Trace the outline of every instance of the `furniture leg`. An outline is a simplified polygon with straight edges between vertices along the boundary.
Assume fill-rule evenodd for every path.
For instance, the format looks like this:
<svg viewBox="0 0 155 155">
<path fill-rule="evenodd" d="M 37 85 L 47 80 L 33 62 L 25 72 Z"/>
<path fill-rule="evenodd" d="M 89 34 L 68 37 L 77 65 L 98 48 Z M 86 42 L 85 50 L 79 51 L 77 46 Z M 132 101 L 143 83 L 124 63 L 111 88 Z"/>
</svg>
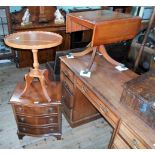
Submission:
<svg viewBox="0 0 155 155">
<path fill-rule="evenodd" d="M 47 69 L 44 69 L 43 71 L 42 69 L 42 73 L 45 78 L 46 83 L 52 82 L 49 80 L 49 73 Z"/>
<path fill-rule="evenodd" d="M 85 73 L 89 72 L 93 64 L 93 63 L 97 49 L 97 47 L 93 47 L 93 51 L 90 62 L 86 70 L 85 69 Z"/>
<path fill-rule="evenodd" d="M 25 135 L 24 134 L 20 134 L 18 131 L 17 133 L 19 140 L 22 140 Z"/>
<path fill-rule="evenodd" d="M 24 95 L 29 88 L 32 82 L 33 78 L 33 76 L 32 78 L 29 74 L 25 74 L 25 87 L 23 91 L 24 92 L 22 92 L 20 97 L 24 96 Z"/>
<path fill-rule="evenodd" d="M 51 102 L 51 98 L 49 96 L 45 87 L 45 79 L 43 75 L 40 77 L 39 78 L 43 92 L 43 93 L 45 97 L 48 101 L 49 102 Z"/>
<path fill-rule="evenodd" d="M 104 46 L 105 45 L 100 45 L 99 48 L 99 52 L 101 52 L 101 53 L 106 60 L 112 64 L 117 66 L 118 65 L 122 64 L 118 62 L 111 58 L 108 54 Z"/>
<path fill-rule="evenodd" d="M 93 50 L 93 47 L 88 47 L 88 48 L 81 52 L 77 53 L 73 53 L 71 54 L 75 57 L 83 56 L 89 53 Z"/>
</svg>

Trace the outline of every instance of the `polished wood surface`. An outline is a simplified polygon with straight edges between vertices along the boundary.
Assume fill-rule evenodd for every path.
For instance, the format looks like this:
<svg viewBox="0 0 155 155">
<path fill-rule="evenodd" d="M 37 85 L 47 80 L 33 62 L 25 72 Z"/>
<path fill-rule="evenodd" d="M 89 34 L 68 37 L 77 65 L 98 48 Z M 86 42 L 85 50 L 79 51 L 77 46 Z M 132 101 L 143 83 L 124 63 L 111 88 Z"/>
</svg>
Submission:
<svg viewBox="0 0 155 155">
<path fill-rule="evenodd" d="M 92 64 L 94 60 L 94 54 L 96 50 L 94 52 L 94 48 L 98 49 L 99 52 L 104 56 L 106 60 L 114 65 L 120 65 L 120 63 L 112 59 L 108 54 L 105 49 L 104 45 L 121 41 L 132 39 L 137 33 L 140 27 L 141 21 L 140 17 L 132 16 L 128 14 L 118 13 L 120 12 L 115 12 L 107 10 L 100 10 L 96 11 L 90 11 L 77 13 L 73 13 L 67 14 L 66 23 L 66 32 L 72 32 L 84 30 L 92 29 L 93 31 L 92 39 L 89 47 L 95 47 L 92 49 L 87 51 L 89 52 L 93 51 L 92 58 L 92 59 L 89 63 L 87 69 L 86 67 L 86 72 L 90 71 Z M 84 51 L 83 55 L 87 53 L 88 52 Z"/>
<path fill-rule="evenodd" d="M 40 92 L 41 87 L 38 81 L 35 81 L 31 86 L 29 92 L 27 92 L 24 98 L 20 98 L 20 93 L 23 89 L 24 88 L 24 84 L 23 82 L 19 82 L 16 87 L 14 92 L 9 102 L 11 103 L 18 128 L 18 136 L 20 140 L 24 135 L 35 136 L 44 136 L 51 135 L 56 136 L 59 140 L 61 137 L 61 106 L 61 101 L 60 103 L 61 97 L 60 90 L 60 83 L 52 82 L 48 83 L 47 91 L 51 99 L 50 103 L 46 101 L 46 99 L 43 94 L 41 90 Z"/>
<path fill-rule="evenodd" d="M 11 34 L 7 36 L 6 36 L 4 40 L 7 45 L 14 48 L 25 49 L 41 49 L 50 48 L 58 45 L 61 44 L 62 40 L 62 36 L 58 34 L 50 32 L 36 31 L 30 31 L 26 32 L 19 32 Z"/>
<path fill-rule="evenodd" d="M 60 44 L 61 44 L 62 40 L 62 36 L 61 36 L 58 34 L 49 32 L 35 31 L 30 31 L 28 32 L 20 32 L 9 35 L 5 37 L 5 40 L 4 40 L 7 45 L 13 47 L 13 48 L 28 49 L 32 49 L 33 57 L 33 69 L 31 69 L 29 73 L 25 75 L 25 83 L 26 81 L 25 87 L 21 94 L 21 97 L 25 95 L 26 91 L 29 89 L 32 82 L 34 78 L 39 78 L 43 92 L 43 93 L 49 103 L 51 100 L 51 98 L 49 96 L 45 87 L 49 80 L 48 79 L 48 71 L 46 70 L 41 70 L 39 69 L 38 54 L 38 49 L 41 49 L 54 47 Z"/>
<path fill-rule="evenodd" d="M 72 59 L 68 59 L 65 57 L 61 57 L 61 61 L 67 65 L 70 70 L 75 74 L 74 81 L 76 86 L 88 99 L 98 110 L 107 120 L 113 127 L 114 129 L 113 137 L 109 146 L 112 147 L 113 142 L 115 139 L 116 135 L 120 133 L 124 137 L 121 132 L 122 126 L 125 126 L 125 129 L 129 130 L 129 134 L 125 131 L 131 139 L 127 144 L 130 148 L 134 148 L 135 146 L 131 145 L 132 141 L 140 142 L 139 148 L 155 148 L 154 143 L 155 145 L 155 131 L 151 128 L 128 108 L 124 107 L 120 102 L 120 98 L 123 90 L 123 84 L 128 81 L 138 76 L 138 75 L 133 72 L 129 70 L 122 72 L 115 69 L 114 66 L 109 63 L 101 56 L 97 55 L 95 58 L 92 68 L 93 73 L 90 78 L 81 77 L 79 73 L 86 67 L 88 62 L 90 61 L 91 57 L 90 55 L 86 55 L 79 58 Z M 121 125 L 121 130 L 120 128 Z"/>
<path fill-rule="evenodd" d="M 93 36 L 91 45 L 94 46 L 96 46 L 109 43 L 131 39 L 136 35 L 140 26 L 140 17 L 135 17 L 131 15 L 122 13 L 114 12 L 107 10 L 99 10 L 97 11 L 90 11 L 77 13 L 73 13 L 67 14 L 66 26 L 66 32 L 70 32 L 77 31 L 85 29 L 93 29 Z M 78 25 L 74 27 L 74 24 L 76 24 Z M 80 25 L 79 27 L 77 26 Z"/>
</svg>

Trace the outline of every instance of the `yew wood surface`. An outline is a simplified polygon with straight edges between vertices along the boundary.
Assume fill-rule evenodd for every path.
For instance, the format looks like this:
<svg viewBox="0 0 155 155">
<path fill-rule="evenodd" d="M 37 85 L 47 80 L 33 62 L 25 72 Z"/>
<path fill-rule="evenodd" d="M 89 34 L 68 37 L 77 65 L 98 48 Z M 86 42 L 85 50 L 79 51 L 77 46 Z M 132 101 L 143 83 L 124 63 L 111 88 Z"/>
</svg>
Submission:
<svg viewBox="0 0 155 155">
<path fill-rule="evenodd" d="M 120 120 L 133 130 L 137 136 L 138 137 L 140 136 L 143 141 L 148 148 L 155 148 L 154 143 L 155 145 L 155 131 L 146 124 L 129 109 L 128 108 L 123 106 L 120 102 L 120 98 L 123 90 L 123 87 L 122 87 L 125 82 L 130 80 L 138 76 L 138 75 L 133 72 L 129 70 L 122 72 L 119 71 L 115 69 L 113 65 L 109 63 L 101 56 L 96 56 L 93 65 L 91 69 L 92 73 L 90 78 L 82 77 L 80 75 L 80 71 L 86 68 L 88 62 L 90 61 L 91 57 L 90 55 L 85 55 L 85 56 L 74 59 L 68 59 L 65 57 L 61 57 L 61 61 L 63 61 L 75 74 L 94 94 L 110 109 L 120 118 Z"/>
<path fill-rule="evenodd" d="M 23 32 L 20 32 L 14 33 L 10 35 L 6 36 L 4 40 L 7 45 L 14 48 L 25 49 L 42 49 L 54 47 L 62 43 L 62 36 L 58 34 L 50 32 L 40 31 L 27 31 Z"/>
</svg>

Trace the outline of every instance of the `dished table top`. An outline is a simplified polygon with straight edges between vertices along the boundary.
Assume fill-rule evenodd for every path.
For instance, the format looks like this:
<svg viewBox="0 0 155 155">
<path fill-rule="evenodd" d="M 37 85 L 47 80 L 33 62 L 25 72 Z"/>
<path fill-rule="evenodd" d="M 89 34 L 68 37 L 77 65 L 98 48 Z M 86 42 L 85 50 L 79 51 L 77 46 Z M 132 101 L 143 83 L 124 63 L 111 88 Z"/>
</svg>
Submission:
<svg viewBox="0 0 155 155">
<path fill-rule="evenodd" d="M 6 44 L 7 45 L 14 48 L 25 49 L 41 49 L 54 47 L 62 43 L 62 36 L 56 33 L 40 31 L 27 31 L 23 32 L 19 32 L 11 34 L 7 36 L 6 36 L 4 40 Z"/>
</svg>

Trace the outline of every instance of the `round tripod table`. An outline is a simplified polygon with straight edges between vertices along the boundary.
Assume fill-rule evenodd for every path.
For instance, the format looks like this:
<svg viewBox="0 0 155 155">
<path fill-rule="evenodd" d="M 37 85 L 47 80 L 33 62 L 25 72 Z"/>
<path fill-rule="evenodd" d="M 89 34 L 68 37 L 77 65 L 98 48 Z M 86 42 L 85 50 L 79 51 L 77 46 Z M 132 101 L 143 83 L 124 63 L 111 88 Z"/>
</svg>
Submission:
<svg viewBox="0 0 155 155">
<path fill-rule="evenodd" d="M 57 46 L 62 43 L 62 36 L 58 34 L 50 32 L 36 31 L 28 31 L 26 32 L 22 32 L 14 33 L 5 37 L 4 40 L 6 45 L 10 46 L 10 47 L 22 49 L 28 49 L 32 50 L 33 56 L 33 67 L 35 68 L 31 68 L 29 73 L 25 75 L 25 83 L 26 81 L 25 87 L 22 93 L 21 92 L 21 97 L 24 96 L 24 95 L 29 88 L 33 80 L 33 78 L 38 78 L 41 84 L 41 87 L 44 95 L 48 102 L 52 101 L 48 94 L 46 88 L 46 84 L 48 81 L 48 71 L 47 69 L 41 70 L 39 69 L 38 56 L 37 54 L 39 49 L 42 49 L 49 48 Z"/>
</svg>

